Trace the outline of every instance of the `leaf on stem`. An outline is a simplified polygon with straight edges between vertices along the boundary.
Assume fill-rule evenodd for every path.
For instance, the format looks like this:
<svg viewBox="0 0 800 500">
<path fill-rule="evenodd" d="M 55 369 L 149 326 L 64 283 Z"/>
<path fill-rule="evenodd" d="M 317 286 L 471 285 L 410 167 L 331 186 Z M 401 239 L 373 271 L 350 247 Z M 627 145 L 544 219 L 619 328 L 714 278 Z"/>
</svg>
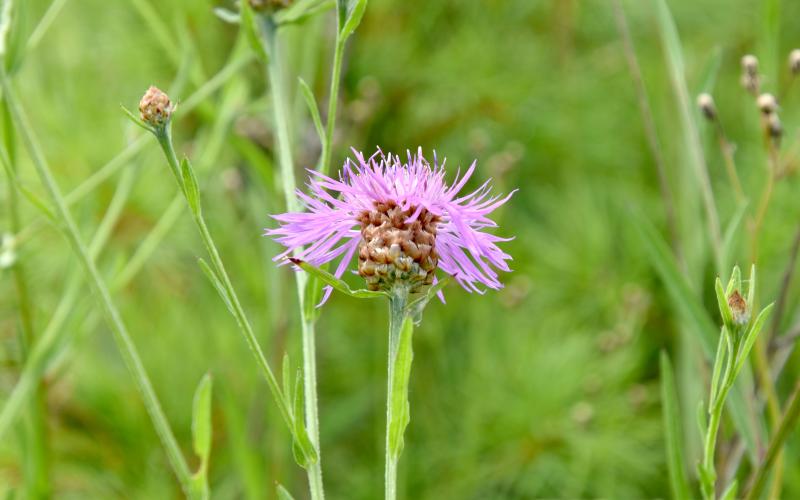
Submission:
<svg viewBox="0 0 800 500">
<path fill-rule="evenodd" d="M 244 30 L 244 34 L 251 48 L 262 63 L 266 64 L 269 60 L 269 56 L 260 36 L 260 30 L 256 22 L 255 15 L 248 1 L 240 1 L 240 27 Z"/>
<path fill-rule="evenodd" d="M 123 112 L 133 123 L 147 131 L 151 133 L 155 133 L 154 128 L 147 124 L 141 118 L 124 106 L 125 105 L 119 104 Z"/>
<path fill-rule="evenodd" d="M 389 425 L 389 450 L 392 457 L 396 459 L 400 456 L 404 444 L 403 437 L 404 432 L 410 420 L 410 414 L 408 398 L 408 390 L 413 353 L 412 341 L 413 331 L 413 320 L 409 317 L 405 317 L 402 324 L 397 352 L 392 362 L 394 363 L 391 395 L 392 399 L 391 404 L 392 410 Z"/>
<path fill-rule="evenodd" d="M 337 0 L 338 14 L 340 33 L 341 38 L 346 39 L 353 33 L 360 23 L 363 17 L 367 4 L 367 0 Z"/>
<path fill-rule="evenodd" d="M 282 10 L 275 14 L 275 22 L 280 26 L 300 23 L 308 19 L 314 15 L 332 8 L 336 4 L 335 0 L 299 0 L 287 8 Z"/>
<path fill-rule="evenodd" d="M 715 290 L 718 303 L 718 306 L 724 325 L 729 331 L 733 331 L 733 315 L 724 289 L 721 281 L 718 276 L 715 282 Z M 719 350 L 717 354 L 719 356 Z"/>
<path fill-rule="evenodd" d="M 192 430 L 194 451 L 203 462 L 207 462 L 210 453 L 212 429 L 211 424 L 211 415 L 212 383 L 211 376 L 207 373 L 202 378 L 194 394 L 193 405 Z"/>
<path fill-rule="evenodd" d="M 288 353 L 289 352 L 285 352 L 283 357 L 282 364 L 282 373 L 283 395 L 287 408 L 291 407 L 291 403 L 290 398 L 292 394 L 291 385 L 291 370 L 290 359 Z"/>
<path fill-rule="evenodd" d="M 310 465 L 317 463 L 318 459 L 318 454 L 316 448 L 309 438 L 305 425 L 303 408 L 304 400 L 304 388 L 302 375 L 302 371 L 298 368 L 296 379 L 294 395 L 294 427 L 292 431 L 293 435 L 293 452 L 295 460 L 301 467 L 306 468 Z"/>
<path fill-rule="evenodd" d="M 663 351 L 660 353 L 661 389 L 664 426 L 666 431 L 666 443 L 670 484 L 675 499 L 691 499 L 686 473 L 684 469 L 685 455 L 683 448 L 683 440 L 680 425 L 680 417 L 677 394 L 672 367 L 667 353 Z"/>
<path fill-rule="evenodd" d="M 181 174 L 183 182 L 183 189 L 190 207 L 196 216 L 201 213 L 200 194 L 198 183 L 192 167 L 188 159 L 184 157 L 181 163 Z"/>
<path fill-rule="evenodd" d="M 310 114 L 321 144 L 324 144 L 325 140 L 325 134 L 317 104 L 312 91 L 306 82 L 302 78 L 298 78 L 300 87 L 308 108 Z"/>
<path fill-rule="evenodd" d="M 744 342 L 739 351 L 734 369 L 733 376 L 735 378 L 743 366 L 752 348 L 756 341 L 757 337 L 761 330 L 775 303 L 771 303 L 762 310 L 744 336 Z"/>
<path fill-rule="evenodd" d="M 212 9 L 213 13 L 220 19 L 225 22 L 231 24 L 239 24 L 241 20 L 240 14 L 221 7 L 217 7 Z"/>
<path fill-rule="evenodd" d="M 294 500 L 294 498 L 280 483 L 276 483 L 276 489 L 278 500 Z"/>
<path fill-rule="evenodd" d="M 382 292 L 372 291 L 364 289 L 352 290 L 346 282 L 337 278 L 329 272 L 314 266 L 300 259 L 292 258 L 288 258 L 291 262 L 318 279 L 324 283 L 345 294 L 357 298 L 368 298 L 385 297 L 386 293 Z"/>
</svg>

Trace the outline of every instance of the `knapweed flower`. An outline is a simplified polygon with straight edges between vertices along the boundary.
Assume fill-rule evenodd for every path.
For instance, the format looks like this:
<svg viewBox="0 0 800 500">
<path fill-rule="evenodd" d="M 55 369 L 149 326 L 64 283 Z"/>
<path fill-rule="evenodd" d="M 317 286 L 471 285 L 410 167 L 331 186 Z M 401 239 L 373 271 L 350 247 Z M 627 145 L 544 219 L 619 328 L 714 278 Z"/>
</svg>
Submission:
<svg viewBox="0 0 800 500">
<path fill-rule="evenodd" d="M 459 194 L 475 170 L 474 162 L 461 177 L 458 173 L 450 186 L 446 183 L 444 165 L 428 164 L 420 148 L 414 157 L 409 151 L 406 164 L 396 155 L 384 155 L 380 150 L 368 159 L 354 149 L 356 162 L 347 159 L 337 180 L 315 171 L 309 171 L 308 194 L 298 191 L 298 195 L 306 205 L 307 212 L 281 214 L 273 217 L 282 224 L 265 232 L 287 248 L 274 259 L 280 260 L 296 252 L 295 257 L 317 267 L 340 258 L 333 275 L 341 277 L 357 253 L 359 262 L 358 271 L 371 290 L 389 290 L 395 286 L 405 286 L 414 293 L 435 282 L 434 272 L 437 268 L 452 276 L 467 290 L 482 293 L 482 286 L 494 289 L 503 288 L 496 271 L 510 271 L 507 262 L 512 258 L 498 247 L 496 243 L 509 240 L 483 231 L 497 225 L 487 216 L 512 196 L 513 192 L 503 197 L 491 194 L 490 180 L 468 195 Z"/>
</svg>

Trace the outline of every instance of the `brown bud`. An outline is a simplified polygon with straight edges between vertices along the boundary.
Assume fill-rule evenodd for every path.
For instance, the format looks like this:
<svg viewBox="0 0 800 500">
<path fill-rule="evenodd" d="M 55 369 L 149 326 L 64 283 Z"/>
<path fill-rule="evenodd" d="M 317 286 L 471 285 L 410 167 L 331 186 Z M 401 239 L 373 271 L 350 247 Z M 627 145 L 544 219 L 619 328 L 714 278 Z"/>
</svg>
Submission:
<svg viewBox="0 0 800 500">
<path fill-rule="evenodd" d="M 769 115 L 767 123 L 767 129 L 770 136 L 776 142 L 780 140 L 783 134 L 783 129 L 781 121 L 777 113 L 774 113 Z"/>
<path fill-rule="evenodd" d="M 745 324 L 749 321 L 750 315 L 747 303 L 737 289 L 728 296 L 728 304 L 731 310 L 734 324 L 741 326 Z"/>
<path fill-rule="evenodd" d="M 168 122 L 174 109 L 174 107 L 169 98 L 166 94 L 155 86 L 151 86 L 140 100 L 139 107 L 141 119 L 146 123 L 154 127 L 162 127 Z"/>
<path fill-rule="evenodd" d="M 749 54 L 742 57 L 741 62 L 743 72 L 749 75 L 754 76 L 758 74 L 758 59 L 753 55 Z"/>
<path fill-rule="evenodd" d="M 709 93 L 703 93 L 698 96 L 697 100 L 697 104 L 699 108 L 707 120 L 711 121 L 715 121 L 717 117 L 717 113 L 715 105 L 713 98 Z"/>
<path fill-rule="evenodd" d="M 762 113 L 766 115 L 770 115 L 776 112 L 778 107 L 776 98 L 772 94 L 768 93 L 765 93 L 760 95 L 757 99 L 757 105 L 759 109 Z"/>
<path fill-rule="evenodd" d="M 789 63 L 790 69 L 793 75 L 797 75 L 800 71 L 800 49 L 795 49 L 790 52 L 789 57 Z"/>
</svg>

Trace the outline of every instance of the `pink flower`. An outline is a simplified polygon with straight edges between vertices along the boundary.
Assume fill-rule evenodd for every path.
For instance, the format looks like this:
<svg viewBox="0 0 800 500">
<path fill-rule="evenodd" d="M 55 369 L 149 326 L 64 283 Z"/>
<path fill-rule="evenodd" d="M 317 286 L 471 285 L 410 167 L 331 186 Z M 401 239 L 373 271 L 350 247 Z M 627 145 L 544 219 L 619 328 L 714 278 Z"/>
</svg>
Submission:
<svg viewBox="0 0 800 500">
<path fill-rule="evenodd" d="M 274 259 L 281 260 L 297 251 L 294 256 L 316 266 L 340 259 L 333 274 L 340 278 L 358 252 L 359 258 L 359 274 L 363 276 L 371 289 L 389 288 L 399 282 L 407 283 L 414 291 L 435 281 L 433 274 L 437 267 L 450 275 L 467 290 L 482 293 L 479 284 L 494 289 L 503 288 L 496 271 L 510 271 L 507 262 L 512 258 L 497 246 L 498 242 L 510 240 L 484 231 L 497 226 L 487 215 L 510 199 L 514 192 L 504 196 L 491 196 L 490 180 L 469 195 L 458 195 L 475 170 L 474 162 L 462 176 L 457 175 L 450 186 L 445 181 L 444 163 L 431 166 L 425 159 L 420 148 L 414 157 L 409 151 L 406 164 L 396 155 L 385 155 L 379 150 L 368 159 L 354 149 L 357 163 L 347 159 L 338 180 L 310 170 L 309 193 L 296 192 L 307 207 L 307 212 L 281 214 L 273 217 L 282 224 L 276 229 L 268 229 L 265 234 L 274 238 L 288 249 Z"/>
</svg>

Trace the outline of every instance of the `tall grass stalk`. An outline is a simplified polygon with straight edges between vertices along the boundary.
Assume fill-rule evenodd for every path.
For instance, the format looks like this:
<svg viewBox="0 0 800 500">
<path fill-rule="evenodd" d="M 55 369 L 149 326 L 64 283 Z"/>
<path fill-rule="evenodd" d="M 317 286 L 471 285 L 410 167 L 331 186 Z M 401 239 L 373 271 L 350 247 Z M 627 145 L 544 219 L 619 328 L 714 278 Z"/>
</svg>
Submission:
<svg viewBox="0 0 800 500">
<path fill-rule="evenodd" d="M 134 378 L 157 433 L 167 453 L 171 465 L 185 493 L 190 497 L 191 474 L 170 426 L 158 400 L 140 357 L 119 313 L 101 276 L 85 245 L 47 162 L 39 147 L 32 130 L 12 89 L 5 72 L 0 72 L 0 83 L 13 120 L 29 153 L 34 166 L 54 205 L 59 219 L 64 227 L 64 233 L 77 257 L 84 273 L 93 290 L 126 364 Z"/>
</svg>

